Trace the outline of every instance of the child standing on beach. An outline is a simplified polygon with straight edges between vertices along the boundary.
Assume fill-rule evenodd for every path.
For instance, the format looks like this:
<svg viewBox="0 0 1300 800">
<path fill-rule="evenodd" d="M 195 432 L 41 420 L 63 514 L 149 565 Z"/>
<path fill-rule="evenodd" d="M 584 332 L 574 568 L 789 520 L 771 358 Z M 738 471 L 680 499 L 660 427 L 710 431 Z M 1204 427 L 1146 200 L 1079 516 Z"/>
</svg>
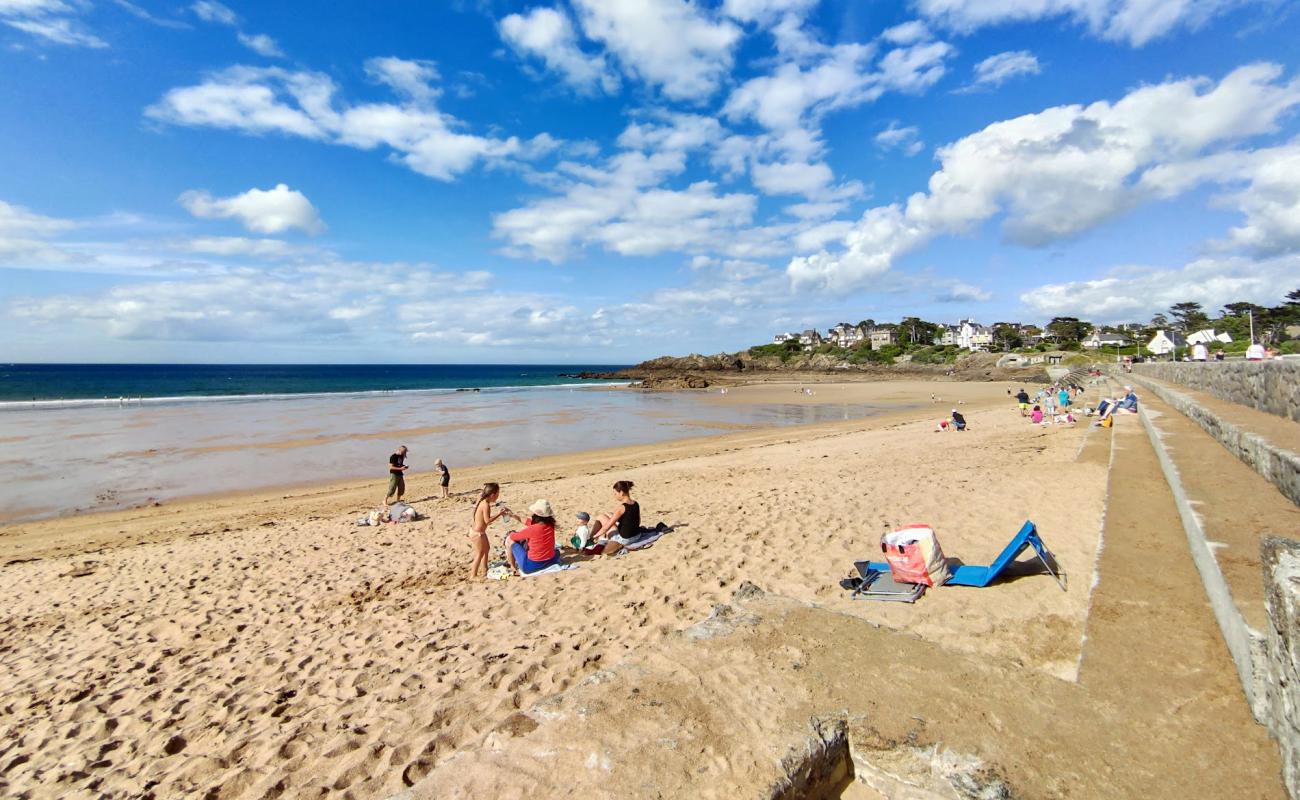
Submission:
<svg viewBox="0 0 1300 800">
<path fill-rule="evenodd" d="M 494 482 L 484 483 L 479 499 L 476 502 L 473 512 L 471 530 L 469 536 L 473 548 L 474 558 L 471 570 L 471 579 L 486 575 L 489 551 L 489 542 L 486 529 L 494 522 L 504 516 L 514 516 L 507 507 L 494 515 L 491 510 L 500 497 L 500 486 Z"/>
<path fill-rule="evenodd" d="M 440 474 L 440 488 L 441 492 L 440 496 L 443 500 L 449 497 L 449 489 L 450 477 L 449 470 L 440 458 L 435 461 L 435 468 Z"/>
</svg>

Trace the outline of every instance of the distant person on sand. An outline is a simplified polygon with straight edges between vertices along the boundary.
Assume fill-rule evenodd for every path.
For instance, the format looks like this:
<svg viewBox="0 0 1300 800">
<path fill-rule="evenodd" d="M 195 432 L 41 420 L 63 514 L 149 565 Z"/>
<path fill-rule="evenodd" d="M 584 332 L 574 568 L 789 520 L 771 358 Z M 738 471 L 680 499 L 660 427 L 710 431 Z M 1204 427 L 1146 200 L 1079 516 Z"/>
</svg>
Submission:
<svg viewBox="0 0 1300 800">
<path fill-rule="evenodd" d="M 408 469 L 405 462 L 408 451 L 407 447 L 402 445 L 389 457 L 389 479 L 387 491 L 384 501 L 386 507 L 394 497 L 399 502 L 403 501 L 405 490 L 404 472 Z"/>
<path fill-rule="evenodd" d="M 598 518 L 592 528 L 592 536 L 604 541 L 604 555 L 613 555 L 623 548 L 639 539 L 641 535 L 640 526 L 641 521 L 639 503 L 629 496 L 634 485 L 632 481 L 621 480 L 613 484 L 613 491 L 615 499 L 618 504 L 614 509 Z"/>
<path fill-rule="evenodd" d="M 1070 394 L 1067 388 L 1062 387 L 1058 393 L 1058 402 L 1057 404 L 1060 408 L 1065 409 L 1069 407 L 1071 403 L 1071 399 Z"/>
<path fill-rule="evenodd" d="M 449 497 L 450 474 L 448 468 L 440 458 L 435 461 L 435 468 L 440 474 L 440 496 L 443 500 Z"/>
<path fill-rule="evenodd" d="M 1044 414 L 1040 406 L 1036 405 L 1033 408 L 1030 418 L 1033 424 L 1039 424 L 1043 422 Z"/>
<path fill-rule="evenodd" d="M 955 408 L 951 410 L 952 421 L 957 431 L 965 431 L 967 426 L 964 416 Z"/>
<path fill-rule="evenodd" d="M 1024 388 L 1021 388 L 1015 397 L 1019 405 L 1022 416 L 1027 416 L 1029 409 L 1030 397 Z"/>
<path fill-rule="evenodd" d="M 559 555 L 555 547 L 555 524 L 554 513 L 549 501 L 542 499 L 532 504 L 528 510 L 530 515 L 526 527 L 508 534 L 509 546 L 507 550 L 507 557 L 513 571 L 517 574 L 529 574 L 544 569 L 560 562 Z"/>
<path fill-rule="evenodd" d="M 473 548 L 474 556 L 471 571 L 471 578 L 486 576 L 489 551 L 487 532 L 488 527 L 503 516 L 513 516 L 509 509 L 503 509 L 494 515 L 491 510 L 500 497 L 500 487 L 495 481 L 484 484 L 473 511 L 471 529 L 469 536 Z"/>
</svg>

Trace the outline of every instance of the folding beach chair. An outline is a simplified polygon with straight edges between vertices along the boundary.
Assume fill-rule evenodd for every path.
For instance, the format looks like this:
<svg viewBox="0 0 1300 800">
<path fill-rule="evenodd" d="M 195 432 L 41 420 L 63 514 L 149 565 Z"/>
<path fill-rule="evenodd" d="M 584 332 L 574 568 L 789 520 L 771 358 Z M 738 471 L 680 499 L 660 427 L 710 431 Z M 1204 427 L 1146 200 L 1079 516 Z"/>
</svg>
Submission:
<svg viewBox="0 0 1300 800">
<path fill-rule="evenodd" d="M 996 580 L 1026 547 L 1032 547 L 1037 557 L 1062 589 L 1066 592 L 1066 582 L 1055 558 L 1040 537 L 1034 524 L 1027 520 L 1019 531 L 998 556 L 993 563 L 987 566 L 962 565 L 955 568 L 945 586 L 967 586 L 981 588 L 986 587 Z M 888 563 L 881 562 L 870 562 L 867 566 L 871 570 L 889 571 Z"/>
<path fill-rule="evenodd" d="M 860 577 L 856 582 L 849 579 L 847 583 L 854 584 L 850 599 L 861 599 L 913 603 L 922 596 L 927 587 L 923 584 L 900 583 L 894 580 L 887 567 L 884 571 L 873 569 L 866 560 L 853 563 Z"/>
</svg>

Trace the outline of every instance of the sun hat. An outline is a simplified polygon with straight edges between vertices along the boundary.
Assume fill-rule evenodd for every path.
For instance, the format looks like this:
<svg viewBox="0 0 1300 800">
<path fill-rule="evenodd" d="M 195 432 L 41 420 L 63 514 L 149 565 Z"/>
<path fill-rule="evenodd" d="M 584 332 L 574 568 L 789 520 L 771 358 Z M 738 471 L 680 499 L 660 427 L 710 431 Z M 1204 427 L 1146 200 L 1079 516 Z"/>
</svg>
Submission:
<svg viewBox="0 0 1300 800">
<path fill-rule="evenodd" d="M 553 517 L 554 515 L 552 507 L 548 500 L 544 499 L 539 499 L 527 508 L 529 513 L 535 516 L 546 517 Z"/>
<path fill-rule="evenodd" d="M 576 514 L 576 518 L 581 521 L 586 522 L 590 521 L 590 515 L 586 512 L 579 512 Z"/>
</svg>

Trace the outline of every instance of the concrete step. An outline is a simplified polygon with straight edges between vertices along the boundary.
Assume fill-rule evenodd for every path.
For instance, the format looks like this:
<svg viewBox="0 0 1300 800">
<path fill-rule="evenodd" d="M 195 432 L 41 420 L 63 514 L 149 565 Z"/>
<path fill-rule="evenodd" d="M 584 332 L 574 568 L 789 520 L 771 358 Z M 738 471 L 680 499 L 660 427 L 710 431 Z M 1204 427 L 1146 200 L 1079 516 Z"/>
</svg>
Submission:
<svg viewBox="0 0 1300 800">
<path fill-rule="evenodd" d="M 1217 397 L 1208 393 L 1138 374 L 1120 376 L 1163 401 L 1194 422 L 1230 452 L 1271 483 L 1294 504 L 1300 505 L 1300 424 L 1287 417 L 1261 411 Z"/>
</svg>

